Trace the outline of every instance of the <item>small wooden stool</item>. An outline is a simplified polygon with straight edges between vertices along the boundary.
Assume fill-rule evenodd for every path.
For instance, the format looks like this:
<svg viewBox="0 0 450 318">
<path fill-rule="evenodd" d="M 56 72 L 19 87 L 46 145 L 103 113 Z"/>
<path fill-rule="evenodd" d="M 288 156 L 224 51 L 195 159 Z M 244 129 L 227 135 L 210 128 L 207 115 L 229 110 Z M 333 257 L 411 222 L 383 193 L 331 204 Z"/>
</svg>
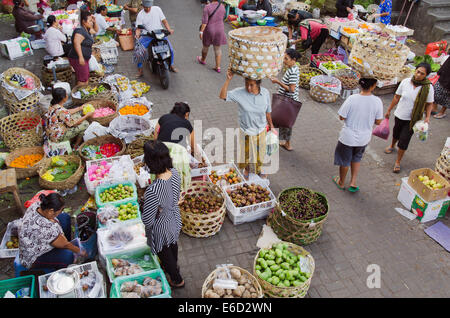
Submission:
<svg viewBox="0 0 450 318">
<path fill-rule="evenodd" d="M 23 216 L 24 212 L 24 209 L 20 199 L 19 194 L 16 177 L 16 172 L 14 168 L 10 168 L 12 169 L 5 169 L 7 170 L 0 171 L 0 194 L 8 192 L 12 192 L 17 205 L 20 209 Z"/>
</svg>

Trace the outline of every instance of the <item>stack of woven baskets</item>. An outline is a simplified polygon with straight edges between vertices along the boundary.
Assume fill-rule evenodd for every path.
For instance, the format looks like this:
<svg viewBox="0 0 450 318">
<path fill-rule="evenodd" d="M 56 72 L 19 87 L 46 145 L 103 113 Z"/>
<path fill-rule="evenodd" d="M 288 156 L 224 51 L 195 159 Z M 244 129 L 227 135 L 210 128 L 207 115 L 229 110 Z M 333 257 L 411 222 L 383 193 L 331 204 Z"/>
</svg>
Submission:
<svg viewBox="0 0 450 318">
<path fill-rule="evenodd" d="M 11 151 L 23 147 L 43 146 L 43 130 L 40 115 L 34 112 L 25 111 L 23 112 L 16 113 L 0 119 L 0 136 L 9 150 Z"/>
<path fill-rule="evenodd" d="M 69 66 L 62 68 L 56 69 L 55 71 L 57 80 L 62 82 L 66 82 L 71 83 L 72 81 L 72 77 L 73 73 L 70 64 Z M 44 66 L 43 65 L 41 74 L 42 82 L 45 87 L 51 87 L 51 82 L 55 80 L 54 79 L 53 71 Z"/>
<path fill-rule="evenodd" d="M 445 146 L 436 162 L 435 167 L 436 172 L 440 173 L 443 177 L 450 181 L 450 148 Z"/>
<path fill-rule="evenodd" d="M 2 94 L 3 100 L 9 109 L 11 114 L 20 112 L 25 111 L 39 111 L 39 91 L 41 88 L 41 82 L 39 78 L 34 74 L 25 69 L 21 68 L 14 68 L 7 69 L 3 74 L 4 78 L 3 81 L 10 86 L 14 87 L 18 90 L 22 92 L 30 90 L 28 88 L 18 87 L 11 80 L 7 78 L 15 74 L 16 74 L 28 77 L 31 77 L 34 81 L 35 88 L 32 93 L 23 99 L 19 100 L 13 92 L 9 92 L 3 85 L 0 85 L 0 93 Z"/>
</svg>

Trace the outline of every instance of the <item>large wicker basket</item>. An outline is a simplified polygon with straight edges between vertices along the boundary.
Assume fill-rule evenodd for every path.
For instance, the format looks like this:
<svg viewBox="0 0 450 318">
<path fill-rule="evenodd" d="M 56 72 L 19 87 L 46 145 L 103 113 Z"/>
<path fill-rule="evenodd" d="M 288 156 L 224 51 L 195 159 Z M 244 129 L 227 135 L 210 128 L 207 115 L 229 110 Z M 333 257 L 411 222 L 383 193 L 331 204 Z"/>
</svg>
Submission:
<svg viewBox="0 0 450 318">
<path fill-rule="evenodd" d="M 323 103 L 331 103 L 336 102 L 337 99 L 339 95 L 328 91 L 324 89 L 319 86 L 315 86 L 310 89 L 310 96 L 311 96 L 313 100 Z"/>
<path fill-rule="evenodd" d="M 43 142 L 43 130 L 40 115 L 34 112 L 20 112 L 0 119 L 0 136 L 10 151 L 23 147 L 42 146 Z"/>
<path fill-rule="evenodd" d="M 357 88 L 359 84 L 360 75 L 357 71 L 350 69 L 341 69 L 336 71 L 335 70 L 334 77 L 335 77 L 341 81 L 342 88 L 346 90 L 353 90 Z"/>
<path fill-rule="evenodd" d="M 445 148 L 439 157 L 436 162 L 435 167 L 436 172 L 440 173 L 443 177 L 450 181 L 450 150 L 449 148 Z"/>
<path fill-rule="evenodd" d="M 121 150 L 114 155 L 115 156 L 120 156 L 124 154 L 126 150 L 126 145 L 124 141 L 111 135 L 103 135 L 105 136 L 101 136 L 87 140 L 86 142 L 82 143 L 78 149 L 78 155 L 85 161 L 93 160 L 82 154 L 82 149 L 86 146 L 92 145 L 96 145 L 101 146 L 108 143 L 113 143 L 117 144 L 121 146 Z"/>
<path fill-rule="evenodd" d="M 114 112 L 114 114 L 108 116 L 95 118 L 90 117 L 88 120 L 90 123 L 94 121 L 98 122 L 99 123 L 104 126 L 108 126 L 111 121 L 118 116 L 117 110 L 118 106 L 118 105 L 115 101 L 106 99 L 98 99 L 96 100 L 92 100 L 85 104 L 91 104 L 95 109 L 108 107 L 112 109 Z"/>
<path fill-rule="evenodd" d="M 313 67 L 309 66 L 309 62 L 308 65 L 304 65 L 300 67 L 299 68 L 299 87 L 309 90 L 310 88 L 310 79 L 315 76 L 320 75 L 324 75 L 325 73 L 321 70 L 315 67 Z M 315 75 L 307 75 L 305 74 L 310 73 L 313 72 L 317 74 Z"/>
<path fill-rule="evenodd" d="M 186 194 L 194 195 L 197 194 L 209 194 L 216 197 L 220 197 L 223 201 L 222 206 L 217 211 L 205 214 L 181 212 L 182 224 L 182 231 L 186 234 L 193 237 L 204 238 L 212 236 L 219 232 L 225 219 L 226 211 L 225 199 L 223 193 L 219 187 L 208 182 L 200 181 L 193 181 L 188 189 L 180 194 L 180 203 L 183 201 Z"/>
<path fill-rule="evenodd" d="M 248 27 L 232 30 L 228 33 L 229 37 L 229 47 L 230 67 L 234 72 L 247 78 L 256 79 L 261 79 L 265 77 L 269 77 L 276 76 L 282 68 L 283 62 L 283 58 L 286 47 L 287 38 L 280 28 L 264 26 Z"/>
<path fill-rule="evenodd" d="M 246 270 L 240 267 L 232 265 L 229 265 L 228 268 L 231 269 L 236 269 L 240 270 L 241 274 L 248 276 L 252 283 L 251 284 L 253 288 L 255 288 L 257 295 L 258 293 L 258 298 L 262 298 L 264 295 L 261 286 L 256 277 Z M 215 270 L 211 272 L 205 280 L 202 286 L 202 298 L 205 298 L 205 294 L 208 289 L 211 289 L 218 272 L 221 269 L 217 268 Z"/>
<path fill-rule="evenodd" d="M 41 177 L 51 168 L 51 162 L 52 158 L 47 158 L 42 161 L 39 165 L 39 171 L 38 169 L 39 177 L 39 184 L 42 188 L 52 190 L 66 190 L 74 188 L 78 183 L 83 175 L 84 171 L 84 164 L 79 156 L 75 155 L 63 155 L 58 157 L 62 158 L 61 159 L 66 161 L 69 163 L 77 163 L 78 167 L 74 174 L 67 179 L 63 181 L 58 182 L 54 182 L 48 181 Z"/>
<path fill-rule="evenodd" d="M 26 147 L 17 149 L 11 152 L 5 159 L 5 163 L 7 167 L 15 169 L 16 173 L 16 178 L 21 179 L 25 178 L 32 177 L 38 174 L 39 165 L 45 157 L 45 153 L 44 152 L 43 147 L 39 146 L 34 147 Z M 34 154 L 41 154 L 44 156 L 42 160 L 41 160 L 31 167 L 27 168 L 23 168 L 11 167 L 11 163 L 18 157 L 25 155 L 31 155 Z"/>
<path fill-rule="evenodd" d="M 70 65 L 66 67 L 55 70 L 57 80 L 61 81 L 62 82 L 66 82 L 71 83 L 72 79 L 72 75 L 73 73 Z M 51 82 L 54 81 L 53 71 L 44 66 L 43 65 L 41 74 L 43 86 L 47 87 L 51 86 Z"/>
<path fill-rule="evenodd" d="M 89 84 L 97 84 L 103 81 L 103 80 L 105 76 L 103 72 L 103 74 L 99 74 L 95 72 L 90 72 L 89 77 Z"/>
<path fill-rule="evenodd" d="M 78 85 L 73 88 L 71 93 L 72 97 L 72 100 L 74 104 L 81 104 L 86 103 L 93 100 L 100 99 L 112 99 L 113 97 L 112 91 L 110 85 L 106 83 L 98 83 L 96 84 Z M 76 93 L 79 89 L 84 88 L 98 86 L 99 86 L 102 85 L 107 89 L 102 92 L 89 98 L 87 98 L 83 99 L 74 97 L 74 93 Z"/>
<path fill-rule="evenodd" d="M 306 295 L 311 283 L 312 278 L 314 273 L 315 265 L 314 260 L 311 254 L 303 248 L 297 245 L 287 242 L 282 242 L 288 246 L 288 250 L 295 255 L 302 255 L 308 258 L 309 260 L 311 271 L 310 277 L 302 284 L 298 286 L 286 287 L 280 287 L 273 285 L 262 279 L 256 274 L 255 266 L 256 266 L 258 257 L 261 249 L 257 253 L 254 260 L 253 270 L 254 274 L 262 288 L 264 293 L 267 297 L 276 298 L 304 298 Z"/>
</svg>

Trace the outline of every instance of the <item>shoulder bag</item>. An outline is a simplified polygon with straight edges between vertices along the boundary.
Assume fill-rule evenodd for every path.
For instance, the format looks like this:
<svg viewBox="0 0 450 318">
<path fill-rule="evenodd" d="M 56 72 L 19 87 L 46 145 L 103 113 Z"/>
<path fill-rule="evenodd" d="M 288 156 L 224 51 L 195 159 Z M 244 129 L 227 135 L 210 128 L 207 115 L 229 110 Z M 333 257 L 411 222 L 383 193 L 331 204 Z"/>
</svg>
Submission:
<svg viewBox="0 0 450 318">
<path fill-rule="evenodd" d="M 221 1 L 218 1 L 218 5 L 214 11 L 209 15 L 208 20 L 209 22 L 209 20 L 216 12 L 219 8 L 221 4 Z M 199 29 L 200 32 L 201 30 L 201 28 L 202 24 L 200 24 Z"/>
<path fill-rule="evenodd" d="M 291 128 L 295 123 L 298 114 L 302 105 L 302 103 L 284 95 L 274 93 L 272 96 L 272 111 L 271 115 L 273 124 L 277 128 L 283 127 L 284 128 Z"/>
</svg>

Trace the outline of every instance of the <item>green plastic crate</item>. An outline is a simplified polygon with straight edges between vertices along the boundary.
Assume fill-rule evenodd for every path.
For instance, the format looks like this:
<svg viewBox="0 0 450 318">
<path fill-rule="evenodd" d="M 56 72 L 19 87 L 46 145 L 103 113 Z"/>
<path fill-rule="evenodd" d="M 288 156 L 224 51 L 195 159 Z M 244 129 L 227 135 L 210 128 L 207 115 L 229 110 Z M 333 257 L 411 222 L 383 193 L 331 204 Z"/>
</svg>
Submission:
<svg viewBox="0 0 450 318">
<path fill-rule="evenodd" d="M 128 260 L 131 259 L 143 259 L 145 254 L 150 255 L 150 260 L 154 265 L 154 269 L 161 269 L 160 265 L 156 255 L 152 254 L 151 249 L 148 247 L 144 248 L 110 254 L 106 255 L 106 267 L 107 273 L 111 283 L 117 278 L 114 274 L 114 268 L 112 264 L 111 260 L 115 258 L 119 258 Z M 118 276 L 121 277 L 123 276 Z"/>
<path fill-rule="evenodd" d="M 136 201 L 137 203 L 137 189 L 134 183 L 128 182 L 117 182 L 119 183 L 106 184 L 102 184 L 97 187 L 95 191 L 95 199 L 97 207 L 100 208 L 108 204 L 121 204 L 132 201 Z M 100 198 L 100 194 L 104 192 L 106 190 L 110 188 L 113 188 L 119 185 L 120 184 L 121 184 L 125 186 L 130 186 L 132 187 L 134 192 L 132 197 L 128 197 L 122 200 L 116 201 L 106 202 L 102 202 Z"/>
<path fill-rule="evenodd" d="M 36 278 L 32 275 L 27 275 L 29 276 L 24 276 L 11 279 L 5 280 L 0 281 L 0 298 L 3 298 L 7 291 L 11 291 L 14 294 L 19 290 L 23 288 L 28 287 L 30 288 L 30 298 L 36 298 L 35 279 Z"/>
<path fill-rule="evenodd" d="M 141 214 L 138 202 L 137 201 L 129 200 L 130 201 L 115 203 L 111 203 L 112 206 L 118 207 L 124 204 L 132 203 L 134 205 L 138 207 L 138 211 L 137 216 L 136 218 L 122 221 L 119 222 L 125 222 L 133 220 L 141 220 Z M 97 217 L 97 219 L 98 227 L 101 228 L 106 227 L 106 225 L 101 224 Z M 107 205 L 109 204 L 105 204 L 105 206 Z M 117 219 L 118 221 L 118 218 Z"/>
<path fill-rule="evenodd" d="M 155 279 L 159 277 L 161 278 L 162 286 L 162 292 L 160 295 L 151 297 L 149 298 L 171 298 L 171 290 L 163 271 L 160 269 L 150 271 L 141 273 L 134 275 L 119 277 L 115 279 L 111 287 L 110 298 L 121 298 L 120 294 L 120 290 L 121 286 L 124 282 L 137 280 L 139 284 L 142 284 L 145 278 L 148 277 Z"/>
</svg>

